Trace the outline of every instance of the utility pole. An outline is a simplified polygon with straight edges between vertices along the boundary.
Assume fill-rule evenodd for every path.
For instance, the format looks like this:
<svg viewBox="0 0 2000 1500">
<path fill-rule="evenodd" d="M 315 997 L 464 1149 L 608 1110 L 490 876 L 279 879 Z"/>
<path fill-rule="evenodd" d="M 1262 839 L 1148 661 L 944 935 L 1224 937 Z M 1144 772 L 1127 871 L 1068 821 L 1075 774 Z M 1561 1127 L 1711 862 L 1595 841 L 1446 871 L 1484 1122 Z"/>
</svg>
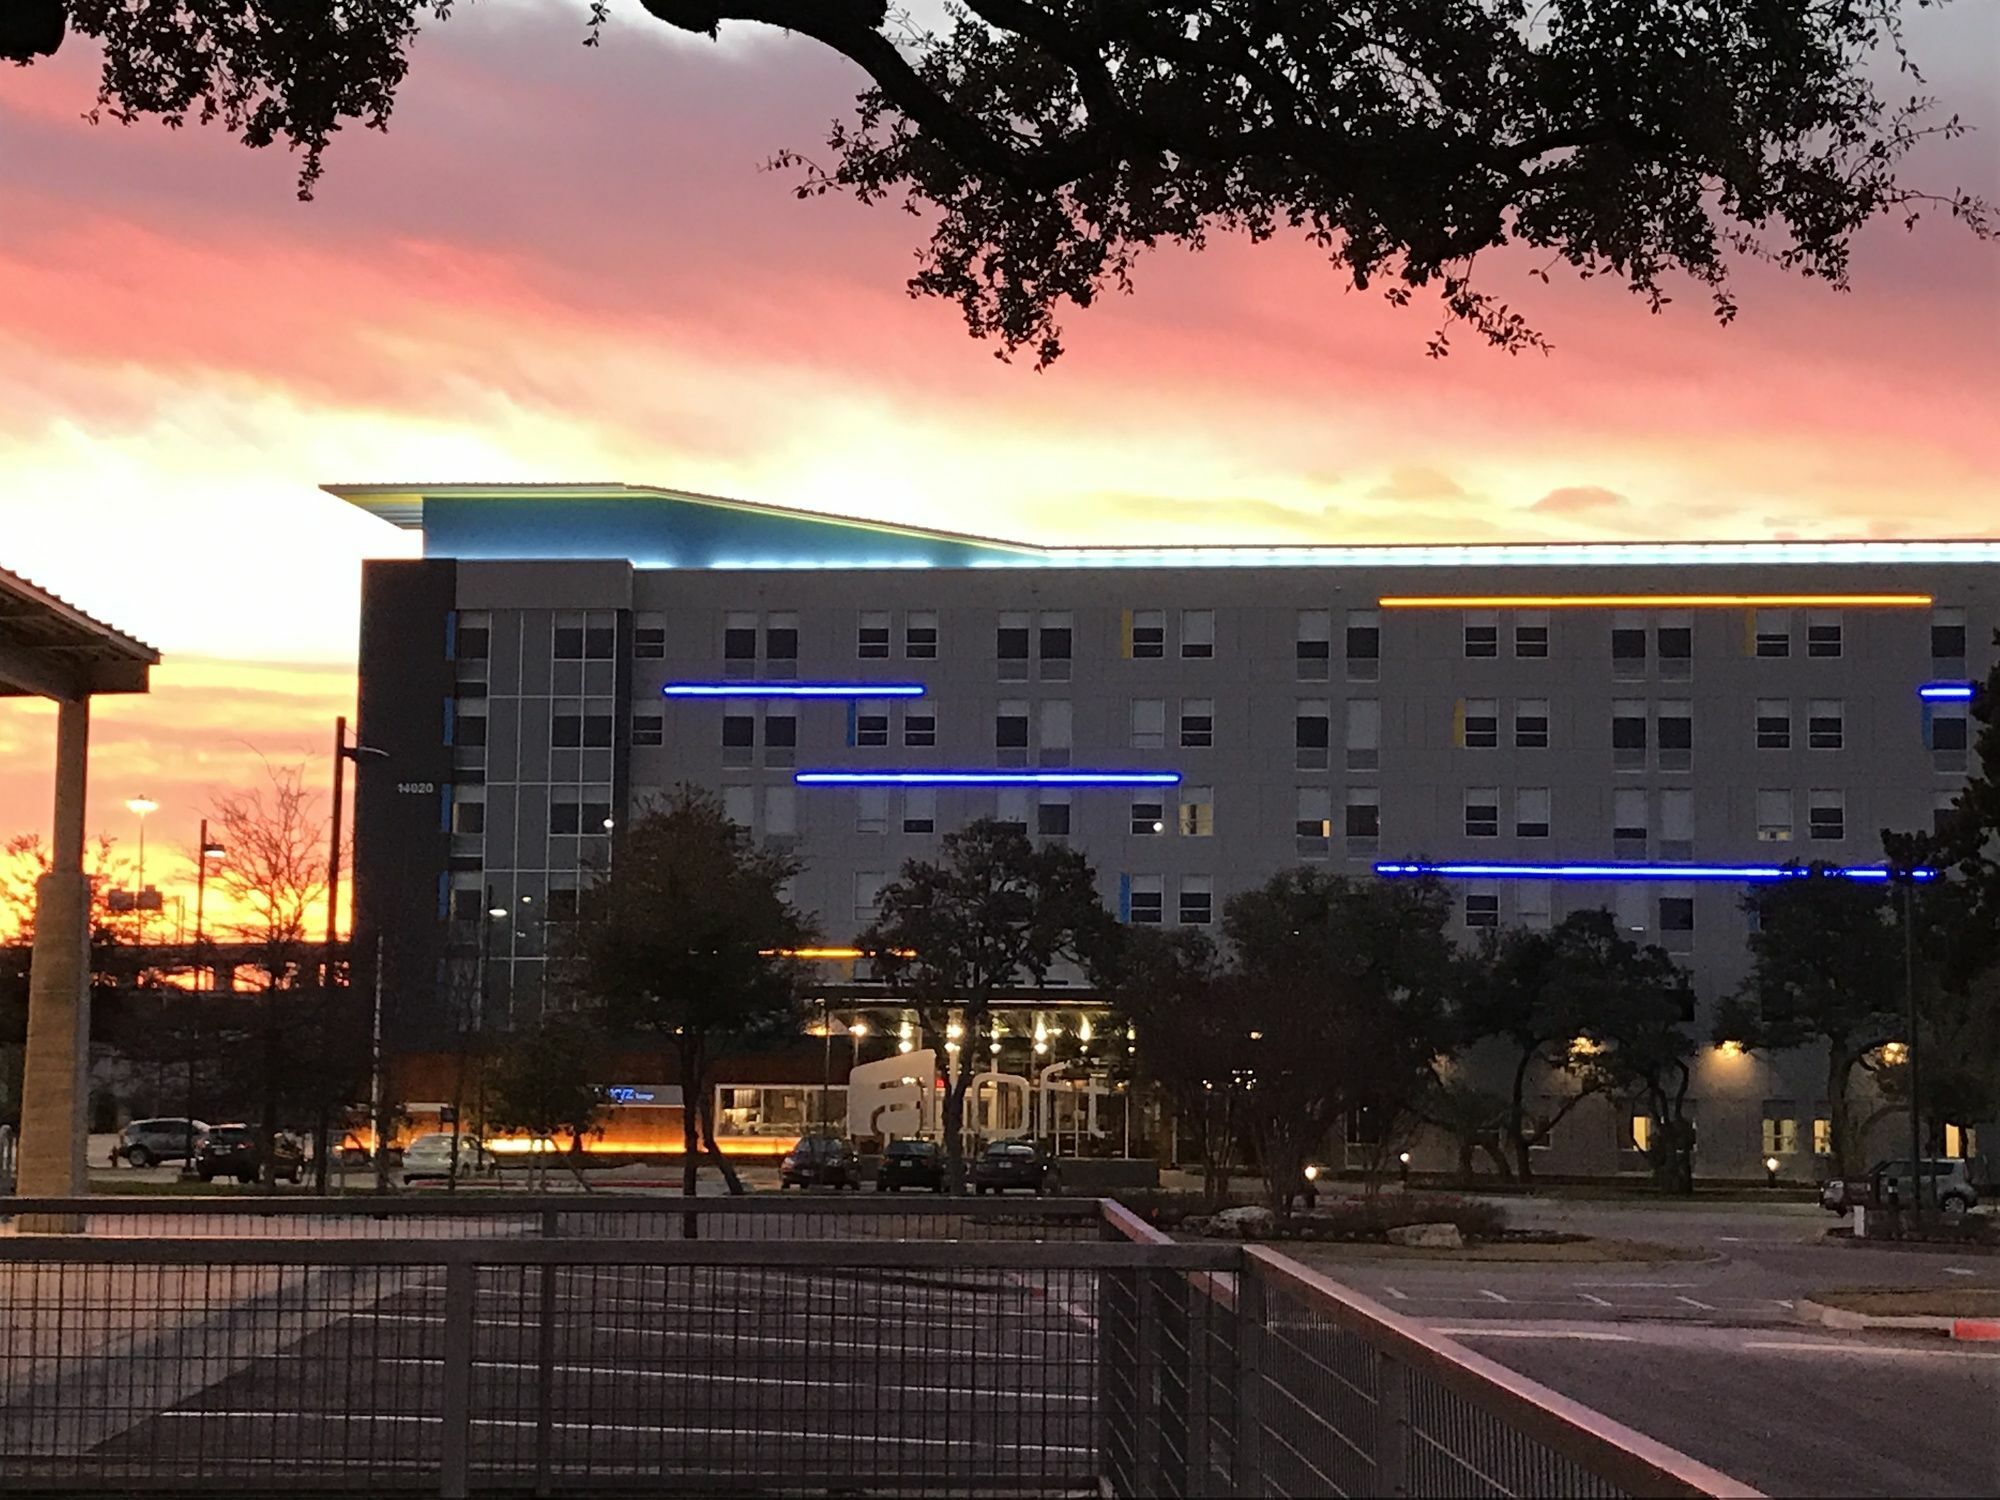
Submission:
<svg viewBox="0 0 2000 1500">
<path fill-rule="evenodd" d="M 186 1113 L 189 1124 L 189 1147 L 180 1174 L 184 1179 L 198 1176 L 193 1136 L 193 1125 L 196 1096 L 196 1074 L 200 1032 L 200 995 L 209 989 L 210 972 L 203 959 L 204 951 L 205 884 L 208 861 L 225 853 L 223 846 L 210 840 L 207 818 L 202 818 L 199 827 L 197 870 L 197 893 L 193 949 L 195 966 L 193 991 L 195 1027 L 189 1041 L 186 1084 Z"/>
<path fill-rule="evenodd" d="M 1919 1069 L 1918 1015 L 1915 974 L 1914 941 L 1914 903 L 1916 876 L 1913 868 L 1902 872 L 1904 907 L 1903 914 L 1907 1037 L 1906 1056 L 1909 1073 L 1909 1105 L 1911 1156 L 1915 1221 L 1920 1227 L 1924 1219 L 1923 1161 L 1921 1076 Z"/>
<path fill-rule="evenodd" d="M 388 1138 L 382 1042 L 384 940 L 378 933 L 376 941 L 371 1044 L 371 1113 L 374 1131 L 376 1191 L 385 1195 L 389 1189 Z"/>
</svg>

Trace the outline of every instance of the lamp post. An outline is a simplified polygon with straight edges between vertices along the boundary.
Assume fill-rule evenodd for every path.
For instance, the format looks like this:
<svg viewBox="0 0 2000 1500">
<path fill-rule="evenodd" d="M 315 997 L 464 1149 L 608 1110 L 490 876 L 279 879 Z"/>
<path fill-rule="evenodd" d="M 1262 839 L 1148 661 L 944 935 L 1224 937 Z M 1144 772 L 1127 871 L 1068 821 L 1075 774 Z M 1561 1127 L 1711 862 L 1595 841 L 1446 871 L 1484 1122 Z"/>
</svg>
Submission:
<svg viewBox="0 0 2000 1500">
<path fill-rule="evenodd" d="M 338 715 L 336 722 L 330 852 L 329 851 L 324 985 L 331 987 L 334 949 L 337 938 L 337 921 L 341 867 L 341 838 L 343 817 L 346 762 L 354 761 L 358 769 L 363 757 L 382 759 L 387 758 L 387 751 L 357 743 L 351 746 L 347 742 L 347 719 Z"/>
<path fill-rule="evenodd" d="M 144 946 L 146 933 L 145 874 L 145 823 L 147 816 L 158 809 L 159 804 L 143 793 L 127 800 L 125 807 L 137 817 L 139 827 L 137 880 L 136 878 L 135 904 L 139 920 L 139 944 Z"/>
<path fill-rule="evenodd" d="M 1923 1191 L 1922 1105 L 1915 970 L 1914 925 L 1916 875 L 1913 868 L 1900 871 L 1903 896 L 1903 921 L 1906 1017 L 1907 1031 L 1906 1052 L 1909 1075 L 1909 1132 L 1913 1181 L 1914 1215 L 1916 1224 L 1921 1227 L 1925 1215 Z"/>
<path fill-rule="evenodd" d="M 206 872 L 210 858 L 221 858 L 225 853 L 224 845 L 210 840 L 207 821 L 204 817 L 200 823 L 197 866 L 197 891 L 194 939 L 194 993 L 198 996 L 208 988 L 209 970 L 203 961 Z M 196 1075 L 200 1016 L 198 999 L 195 1010 L 196 1032 L 189 1040 L 185 1104 L 189 1133 L 188 1152 L 184 1158 L 180 1175 L 185 1179 L 197 1176 L 193 1131 L 196 1091 Z"/>
</svg>

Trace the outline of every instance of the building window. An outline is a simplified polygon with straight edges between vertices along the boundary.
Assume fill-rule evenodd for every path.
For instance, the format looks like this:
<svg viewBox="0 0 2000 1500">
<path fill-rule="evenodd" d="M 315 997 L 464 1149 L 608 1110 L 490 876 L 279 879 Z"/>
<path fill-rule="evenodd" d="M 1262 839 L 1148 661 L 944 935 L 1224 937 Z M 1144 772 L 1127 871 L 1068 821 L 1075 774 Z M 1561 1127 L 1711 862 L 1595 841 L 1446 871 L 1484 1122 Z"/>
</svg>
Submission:
<svg viewBox="0 0 2000 1500">
<path fill-rule="evenodd" d="M 1958 794 L 1954 792 L 1939 792 L 1933 794 L 1932 830 L 1935 835 L 1947 835 L 1956 821 Z"/>
<path fill-rule="evenodd" d="M 1165 828 L 1165 804 L 1157 800 L 1134 800 L 1131 805 L 1130 820 L 1130 832 L 1136 836 L 1155 836 L 1163 833 Z"/>
<path fill-rule="evenodd" d="M 919 748 L 933 747 L 936 743 L 937 725 L 935 710 L 928 708 L 921 710 L 906 710 L 903 719 L 903 742 L 906 747 Z"/>
<path fill-rule="evenodd" d="M 573 625 L 557 625 L 553 631 L 553 658 L 558 661 L 573 661 L 582 660 L 584 656 L 584 630 L 581 624 Z"/>
<path fill-rule="evenodd" d="M 1695 927 L 1694 898 L 1687 896 L 1660 896 L 1659 901 L 1659 914 L 1660 930 L 1665 934 L 1692 933 Z"/>
<path fill-rule="evenodd" d="M 1686 700 L 1664 701 L 1660 704 L 1657 730 L 1660 765 L 1662 769 L 1681 770 L 1690 768 L 1692 749 L 1692 704 Z"/>
<path fill-rule="evenodd" d="M 1817 841 L 1839 841 L 1845 838 L 1844 792 L 1836 789 L 1814 789 L 1808 793 L 1808 832 L 1811 839 Z"/>
<path fill-rule="evenodd" d="M 1296 791 L 1295 830 L 1298 852 L 1324 855 L 1331 837 L 1331 793 L 1326 787 L 1298 787 Z"/>
<path fill-rule="evenodd" d="M 865 926 L 878 915 L 881 892 L 887 880 L 881 871 L 858 871 L 854 877 L 854 919 L 857 924 Z"/>
<path fill-rule="evenodd" d="M 1967 653 L 1967 628 L 1964 608 L 1940 607 L 1933 610 L 1930 634 L 1930 654 L 1935 662 L 1961 662 Z"/>
<path fill-rule="evenodd" d="M 1791 634 L 1791 613 L 1787 610 L 1759 609 L 1754 613 L 1754 654 L 1761 658 L 1785 658 L 1790 656 Z"/>
<path fill-rule="evenodd" d="M 996 749 L 1004 751 L 1013 750 L 1025 752 L 1029 742 L 1029 707 L 1025 700 L 1005 700 L 998 704 L 995 718 L 994 743 Z"/>
<path fill-rule="evenodd" d="M 1029 653 L 1029 617 L 1024 613 L 1001 613 L 996 631 L 996 656 L 1003 663 L 1015 662 L 1026 663 Z"/>
<path fill-rule="evenodd" d="M 614 624 L 586 625 L 584 633 L 584 652 L 587 660 L 610 660 L 616 655 L 616 630 Z"/>
<path fill-rule="evenodd" d="M 1648 722 L 1645 703 L 1637 700 L 1620 700 L 1614 703 L 1611 733 L 1615 767 L 1626 769 L 1644 768 L 1648 743 Z"/>
<path fill-rule="evenodd" d="M 474 800 L 472 792 L 468 789 L 461 789 L 453 806 L 453 816 L 452 831 L 457 834 L 474 835 L 483 835 L 486 829 L 486 806 L 483 800 Z"/>
<path fill-rule="evenodd" d="M 1464 920 L 1467 927 L 1473 929 L 1498 928 L 1500 921 L 1500 906 L 1498 893 L 1494 891 L 1468 890 L 1464 898 Z"/>
<path fill-rule="evenodd" d="M 1069 612 L 1044 612 L 1040 619 L 1037 647 L 1039 658 L 1045 662 L 1059 661 L 1067 662 L 1072 658 L 1073 640 L 1073 619 Z"/>
<path fill-rule="evenodd" d="M 633 638 L 633 654 L 636 659 L 664 659 L 666 630 L 659 626 L 635 626 Z"/>
<path fill-rule="evenodd" d="M 1639 788 L 1614 789 L 1613 800 L 1613 839 L 1616 852 L 1644 854 L 1649 838 L 1650 824 L 1647 792 Z"/>
<path fill-rule="evenodd" d="M 634 713 L 631 722 L 631 742 L 634 747 L 661 747 L 664 742 L 664 716 L 657 713 Z"/>
<path fill-rule="evenodd" d="M 890 655 L 890 642 L 892 625 L 891 614 L 885 611 L 872 611 L 860 613 L 857 634 L 857 657 L 866 660 L 887 659 Z"/>
<path fill-rule="evenodd" d="M 1071 831 L 1071 810 L 1070 795 L 1066 790 L 1048 789 L 1043 791 L 1037 809 L 1037 833 L 1042 836 L 1059 837 L 1068 835 Z"/>
<path fill-rule="evenodd" d="M 1372 841 L 1380 838 L 1380 789 L 1349 787 L 1346 793 L 1344 828 L 1346 838 L 1350 840 Z"/>
<path fill-rule="evenodd" d="M 1691 676 L 1692 654 L 1692 615 L 1676 612 L 1661 616 L 1655 631 L 1655 648 L 1663 678 L 1684 680 Z"/>
<path fill-rule="evenodd" d="M 747 784 L 725 785 L 722 789 L 722 799 L 725 816 L 739 827 L 749 831 L 753 825 L 755 800 L 755 789 Z"/>
<path fill-rule="evenodd" d="M 1757 700 L 1755 714 L 1755 735 L 1757 748 L 1765 750 L 1787 750 L 1791 749 L 1792 729 L 1790 700 Z"/>
<path fill-rule="evenodd" d="M 1379 675 L 1379 664 L 1381 653 L 1380 611 L 1366 610 L 1352 610 L 1347 613 L 1344 643 L 1347 675 L 1352 680 L 1376 680 Z"/>
<path fill-rule="evenodd" d="M 1380 762 L 1381 703 L 1374 699 L 1348 699 L 1346 706 L 1346 765 L 1349 770 L 1376 770 Z"/>
<path fill-rule="evenodd" d="M 939 615 L 934 611 L 912 611 L 906 616 L 905 635 L 905 658 L 927 660 L 937 658 L 939 650 Z"/>
<path fill-rule="evenodd" d="M 1136 659 L 1159 659 L 1164 657 L 1165 629 L 1165 610 L 1135 610 L 1133 614 L 1131 656 Z"/>
<path fill-rule="evenodd" d="M 1528 659 L 1548 658 L 1550 646 L 1550 620 L 1546 611 L 1525 611 L 1516 614 L 1513 632 L 1513 646 L 1515 658 Z"/>
<path fill-rule="evenodd" d="M 1934 751 L 1950 754 L 1962 754 L 1968 748 L 1969 734 L 1967 713 L 1964 703 L 1941 703 L 1928 706 L 1930 713 L 1930 744 Z"/>
<path fill-rule="evenodd" d="M 1515 883 L 1516 913 L 1519 925 L 1534 930 L 1548 930 L 1553 924 L 1553 887 L 1550 881 L 1523 881 Z"/>
<path fill-rule="evenodd" d="M 1807 654 L 1809 658 L 1840 658 L 1843 653 L 1843 628 L 1841 614 L 1836 611 L 1813 611 L 1808 615 L 1807 634 Z"/>
<path fill-rule="evenodd" d="M 723 652 L 725 664 L 740 667 L 748 667 L 756 661 L 758 616 L 753 612 L 728 612 L 725 616 L 725 626 L 723 636 Z"/>
<path fill-rule="evenodd" d="M 1643 618 L 1630 612 L 1619 612 L 1615 615 L 1610 644 L 1615 676 L 1625 677 L 1643 675 L 1647 659 L 1647 639 Z"/>
<path fill-rule="evenodd" d="M 855 831 L 860 834 L 886 834 L 889 812 L 889 793 L 885 787 L 862 787 L 857 790 Z"/>
<path fill-rule="evenodd" d="M 453 634 L 452 659 L 459 661 L 486 661 L 490 655 L 490 616 L 483 612 L 462 612 L 456 618 L 456 625 Z"/>
<path fill-rule="evenodd" d="M 890 717 L 886 707 L 880 704 L 857 704 L 854 726 L 854 744 L 859 747 L 886 747 L 889 742 Z"/>
<path fill-rule="evenodd" d="M 1499 792 L 1497 788 L 1480 787 L 1465 789 L 1463 818 L 1465 835 L 1470 838 L 1497 838 L 1499 831 Z"/>
<path fill-rule="evenodd" d="M 1522 787 L 1516 789 L 1515 835 L 1520 838 L 1548 838 L 1551 826 L 1551 793 L 1549 788 Z"/>
<path fill-rule="evenodd" d="M 1327 769 L 1330 739 L 1329 703 L 1325 700 L 1299 700 L 1295 708 L 1295 764 L 1301 769 Z"/>
<path fill-rule="evenodd" d="M 1148 749 L 1164 748 L 1166 705 L 1164 700 L 1133 700 L 1131 704 L 1131 744 L 1133 748 Z"/>
<path fill-rule="evenodd" d="M 1761 789 L 1756 792 L 1756 837 L 1761 842 L 1790 842 L 1793 836 L 1793 798 L 1790 789 Z"/>
<path fill-rule="evenodd" d="M 1497 613 L 1490 611 L 1466 611 L 1463 617 L 1463 655 L 1469 659 L 1498 657 L 1499 633 Z"/>
<path fill-rule="evenodd" d="M 1045 699 L 1038 704 L 1038 764 L 1047 767 L 1069 766 L 1072 742 L 1073 724 L 1072 703 L 1066 699 Z"/>
<path fill-rule="evenodd" d="M 1832 1140 L 1831 1121 L 1829 1117 L 1816 1117 L 1812 1123 L 1812 1148 L 1815 1155 L 1828 1156 L 1832 1154 L 1833 1145 Z"/>
<path fill-rule="evenodd" d="M 1841 750 L 1844 744 L 1844 708 L 1842 700 L 1809 700 L 1807 747 L 1816 750 Z"/>
<path fill-rule="evenodd" d="M 1295 658 L 1296 675 L 1299 680 L 1325 680 L 1330 674 L 1331 612 L 1327 610 L 1302 610 L 1297 612 L 1296 625 Z"/>
<path fill-rule="evenodd" d="M 485 713 L 472 713 L 456 708 L 452 717 L 450 741 L 455 747 L 482 748 L 487 745 L 488 721 Z"/>
<path fill-rule="evenodd" d="M 451 917 L 463 922 L 479 921 L 489 909 L 484 891 L 476 886 L 462 886 L 451 890 Z"/>
<path fill-rule="evenodd" d="M 1163 918 L 1163 879 L 1157 875 L 1135 875 L 1130 877 L 1128 899 L 1128 920 L 1134 925 L 1161 925 Z"/>
<path fill-rule="evenodd" d="M 723 717 L 721 723 L 721 741 L 726 766 L 746 764 L 755 743 L 755 717 L 747 714 L 730 714 Z"/>
<path fill-rule="evenodd" d="M 791 764 L 797 741 L 797 718 L 790 712 L 767 712 L 764 722 L 764 742 L 767 764 L 778 766 Z"/>
<path fill-rule="evenodd" d="M 1516 702 L 1514 722 L 1514 743 L 1517 748 L 1546 749 L 1549 745 L 1549 700 L 1531 700 L 1523 699 Z"/>
<path fill-rule="evenodd" d="M 929 834 L 935 831 L 937 799 L 935 788 L 907 788 L 904 793 L 903 801 L 902 832 L 910 835 Z"/>
<path fill-rule="evenodd" d="M 1188 699 L 1182 701 L 1181 710 L 1179 743 L 1182 748 L 1205 748 L 1213 745 L 1214 707 L 1212 700 Z"/>
<path fill-rule="evenodd" d="M 797 805 L 796 788 L 790 784 L 766 787 L 764 794 L 764 832 L 767 837 L 787 838 L 795 835 L 797 830 Z"/>
<path fill-rule="evenodd" d="M 1692 790 L 1687 788 L 1670 788 L 1659 791 L 1659 816 L 1660 858 L 1668 860 L 1687 860 L 1693 858 L 1694 840 L 1694 799 Z"/>
<path fill-rule="evenodd" d="M 1766 1155 L 1794 1155 L 1799 1149 L 1798 1123 L 1793 1102 L 1786 1100 L 1770 1100 L 1765 1102 L 1762 1126 L 1762 1152 Z"/>
<path fill-rule="evenodd" d="M 1215 653 L 1215 622 L 1213 610 L 1190 609 L 1181 611 L 1181 657 L 1186 658 L 1212 658 Z"/>
<path fill-rule="evenodd" d="M 1463 705 L 1463 743 L 1466 748 L 1497 748 L 1499 736 L 1498 725 L 1497 700 L 1467 699 Z"/>
<path fill-rule="evenodd" d="M 1028 793 L 1024 787 L 1004 787 L 999 790 L 997 800 L 996 821 L 1025 833 L 1028 828 Z"/>
<path fill-rule="evenodd" d="M 1180 795 L 1178 829 L 1183 836 L 1196 837 L 1211 837 L 1214 832 L 1214 796 L 1212 787 L 1200 786 L 1183 786 Z"/>
<path fill-rule="evenodd" d="M 1208 926 L 1212 922 L 1213 893 L 1211 877 L 1200 875 L 1186 875 L 1179 881 L 1178 922 L 1184 926 Z"/>
<path fill-rule="evenodd" d="M 768 616 L 765 629 L 765 655 L 768 662 L 795 662 L 798 656 L 798 615 L 788 612 L 774 612 Z"/>
</svg>

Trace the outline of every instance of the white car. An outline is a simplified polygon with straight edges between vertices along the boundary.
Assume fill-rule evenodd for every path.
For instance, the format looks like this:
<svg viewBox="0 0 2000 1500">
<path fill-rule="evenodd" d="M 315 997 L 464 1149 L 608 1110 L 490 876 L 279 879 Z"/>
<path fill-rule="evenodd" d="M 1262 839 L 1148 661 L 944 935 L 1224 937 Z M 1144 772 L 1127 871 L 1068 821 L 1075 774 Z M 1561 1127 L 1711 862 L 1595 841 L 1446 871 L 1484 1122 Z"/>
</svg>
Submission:
<svg viewBox="0 0 2000 1500">
<path fill-rule="evenodd" d="M 404 1149 L 401 1162 L 402 1180 L 406 1186 L 424 1180 L 447 1181 L 452 1177 L 452 1136 L 448 1133 L 429 1133 L 415 1137 Z M 489 1160 L 481 1142 L 471 1135 L 461 1135 L 458 1140 L 457 1176 L 462 1180 L 480 1174 Z"/>
</svg>

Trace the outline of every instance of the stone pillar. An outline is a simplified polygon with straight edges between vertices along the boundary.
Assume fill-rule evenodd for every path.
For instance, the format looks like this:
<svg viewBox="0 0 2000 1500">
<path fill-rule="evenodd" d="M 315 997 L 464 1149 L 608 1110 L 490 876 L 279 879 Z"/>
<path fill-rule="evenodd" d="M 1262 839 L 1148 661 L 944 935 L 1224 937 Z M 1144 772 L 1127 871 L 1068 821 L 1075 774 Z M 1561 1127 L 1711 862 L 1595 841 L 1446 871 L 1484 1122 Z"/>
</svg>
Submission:
<svg viewBox="0 0 2000 1500">
<path fill-rule="evenodd" d="M 86 1155 L 90 1021 L 90 888 L 83 869 L 84 826 L 88 736 L 88 699 L 59 703 L 54 834 L 51 869 L 38 883 L 16 1192 L 25 1197 L 78 1197 L 88 1192 Z M 23 1231 L 73 1232 L 82 1226 L 75 1215 L 27 1215 L 19 1221 Z"/>
</svg>

